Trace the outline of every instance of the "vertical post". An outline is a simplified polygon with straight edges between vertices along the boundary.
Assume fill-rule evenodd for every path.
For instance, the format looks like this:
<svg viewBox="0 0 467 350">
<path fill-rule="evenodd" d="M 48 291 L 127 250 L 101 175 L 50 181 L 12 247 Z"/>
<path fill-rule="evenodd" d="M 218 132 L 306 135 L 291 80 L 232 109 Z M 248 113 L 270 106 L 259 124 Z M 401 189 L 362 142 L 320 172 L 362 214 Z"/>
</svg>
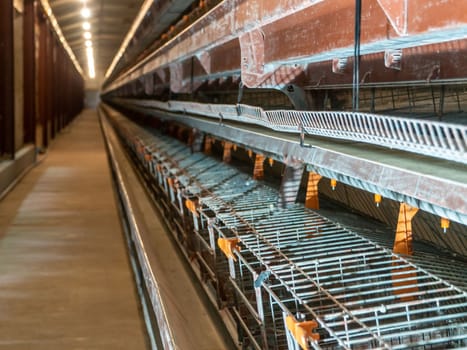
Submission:
<svg viewBox="0 0 467 350">
<path fill-rule="evenodd" d="M 52 56 L 50 59 L 52 63 L 50 72 L 51 86 L 51 90 L 49 94 L 51 98 L 50 100 L 51 106 L 51 138 L 54 139 L 56 135 L 57 127 L 57 120 L 58 122 L 57 113 L 58 109 L 57 107 L 59 99 L 59 91 L 57 83 L 59 79 L 57 72 L 57 68 L 58 64 L 57 60 L 58 48 L 58 42 L 53 33 L 50 33 L 51 45 L 51 52 Z"/>
<path fill-rule="evenodd" d="M 434 90 L 433 86 L 431 86 L 432 101 L 433 105 L 433 110 L 435 115 L 437 114 L 436 101 Z"/>
<path fill-rule="evenodd" d="M 15 133 L 14 112 L 14 58 L 13 35 L 13 0 L 2 0 L 0 3 L 0 79 L 1 83 L 0 86 L 0 158 L 6 158 L 13 159 L 15 151 L 15 141 L 14 137 Z"/>
<path fill-rule="evenodd" d="M 354 40 L 354 45 L 353 68 L 353 102 L 352 106 L 354 112 L 359 110 L 359 79 L 360 57 L 360 41 L 361 19 L 361 0 L 356 0 L 355 5 L 355 17 Z"/>
<path fill-rule="evenodd" d="M 262 290 L 261 285 L 260 283 L 258 287 L 255 282 L 254 288 L 255 292 L 257 309 L 258 315 L 261 321 L 260 327 L 261 331 L 262 345 L 263 348 L 268 348 L 268 343 L 266 330 L 265 325 L 265 319 L 263 301 Z M 259 275 L 255 272 L 253 272 L 253 281 L 257 281 L 261 274 Z"/>
<path fill-rule="evenodd" d="M 410 293 L 415 293 L 419 290 L 416 284 L 417 280 L 417 274 L 413 267 L 394 257 L 392 265 L 392 284 L 394 288 L 394 294 L 398 296 L 403 301 L 409 301 L 415 299 Z M 393 250 L 394 253 L 406 255 L 413 255 L 412 242 L 412 220 L 418 211 L 418 208 L 412 207 L 405 203 L 401 203 L 398 220 L 396 235 Z"/>
<path fill-rule="evenodd" d="M 322 176 L 318 174 L 313 172 L 309 172 L 308 177 L 305 206 L 306 207 L 310 209 L 318 210 L 319 209 L 318 184 Z"/>
<path fill-rule="evenodd" d="M 208 136 L 206 136 L 204 142 L 204 153 L 207 155 L 211 155 L 212 153 L 212 141 L 213 141 L 212 137 Z"/>
<path fill-rule="evenodd" d="M 297 161 L 290 160 L 286 160 L 284 172 L 282 178 L 280 187 L 278 204 L 280 208 L 284 208 L 295 203 L 300 186 L 304 165 Z"/>
<path fill-rule="evenodd" d="M 39 45 L 37 73 L 38 85 L 38 89 L 37 93 L 38 97 L 37 101 L 38 103 L 38 116 L 36 120 L 38 121 L 37 130 L 37 146 L 42 148 L 47 146 L 47 127 L 46 123 L 47 107 L 46 108 L 47 96 L 46 83 L 47 79 L 46 72 L 47 66 L 46 58 L 47 52 L 46 48 L 47 42 L 47 22 L 42 10 L 39 10 L 37 16 L 39 24 Z"/>
<path fill-rule="evenodd" d="M 204 133 L 195 128 L 190 129 L 190 134 L 188 142 L 189 145 L 191 150 L 191 153 L 200 152 L 202 151 L 203 147 L 203 145 Z"/>
<path fill-rule="evenodd" d="M 440 91 L 440 98 L 438 114 L 439 120 L 442 120 L 442 117 L 444 113 L 444 109 L 445 93 L 445 85 L 442 85 Z"/>
<path fill-rule="evenodd" d="M 264 156 L 260 154 L 256 154 L 254 166 L 253 178 L 256 180 L 260 180 L 264 178 L 264 162 L 265 158 Z"/>
<path fill-rule="evenodd" d="M 399 254 L 408 255 L 412 255 L 413 251 L 412 246 L 412 220 L 418 211 L 418 208 L 412 207 L 405 203 L 401 203 L 399 213 L 397 226 L 395 240 L 393 248 L 393 252 Z"/>
<path fill-rule="evenodd" d="M 223 161 L 226 163 L 230 163 L 231 159 L 231 151 L 233 144 L 230 142 L 225 141 L 224 143 L 223 156 Z"/>
<path fill-rule="evenodd" d="M 53 124 L 53 106 L 54 102 L 53 85 L 53 74 L 54 64 L 53 60 L 54 54 L 54 39 L 50 22 L 47 21 L 46 38 L 46 58 L 45 56 L 46 64 L 46 102 L 47 108 L 46 119 L 46 123 L 47 137 L 46 141 L 48 146 L 50 142 L 54 136 L 52 132 Z"/>
<path fill-rule="evenodd" d="M 24 59 L 23 63 L 24 75 L 24 143 L 35 143 L 36 101 L 36 91 L 35 87 L 36 81 L 35 38 L 35 20 L 36 16 L 35 11 L 35 0 L 25 0 L 24 5 Z"/>
<path fill-rule="evenodd" d="M 375 98 L 376 90 L 373 86 L 373 88 L 371 88 L 371 105 L 370 109 L 371 113 L 375 113 Z"/>
<path fill-rule="evenodd" d="M 459 95 L 459 91 L 460 90 L 456 89 L 456 98 L 458 110 L 459 113 L 463 112 L 462 111 L 461 104 Z"/>
</svg>

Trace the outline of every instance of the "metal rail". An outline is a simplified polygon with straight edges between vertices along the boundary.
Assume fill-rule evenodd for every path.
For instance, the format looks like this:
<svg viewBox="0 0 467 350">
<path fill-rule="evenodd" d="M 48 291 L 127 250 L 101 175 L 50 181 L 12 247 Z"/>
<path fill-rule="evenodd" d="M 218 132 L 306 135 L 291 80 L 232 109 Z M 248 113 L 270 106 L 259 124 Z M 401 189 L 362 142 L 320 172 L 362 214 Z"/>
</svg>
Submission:
<svg viewBox="0 0 467 350">
<path fill-rule="evenodd" d="M 207 104 L 193 102 L 173 101 L 164 102 L 152 100 L 120 99 L 122 102 L 171 112 L 198 115 L 217 119 L 221 122 L 225 120 L 229 120 L 258 125 L 282 132 L 295 133 L 306 133 L 312 135 L 367 143 L 392 149 L 396 149 L 467 164 L 467 126 L 438 122 L 354 112 L 323 112 L 283 110 L 266 111 L 259 107 L 245 105 Z"/>
<path fill-rule="evenodd" d="M 122 176 L 122 170 L 116 159 L 116 152 L 112 143 L 109 139 L 109 126 L 104 118 L 102 124 L 106 144 L 109 154 L 109 161 L 114 173 L 116 184 L 123 209 L 125 211 L 128 221 L 129 234 L 135 246 L 136 256 L 138 260 L 145 286 L 147 290 L 151 306 L 154 312 L 156 318 L 159 334 L 157 337 L 150 326 L 151 322 L 150 317 L 145 315 L 145 320 L 151 343 L 151 350 L 157 350 L 156 338 L 159 339 L 165 349 L 171 350 L 177 348 L 167 317 L 167 312 L 160 293 L 160 287 L 155 276 L 148 257 L 146 248 L 142 238 L 141 228 L 136 219 L 133 206 L 129 196 L 127 187 Z"/>
<path fill-rule="evenodd" d="M 170 198 L 198 198 L 198 206 L 192 217 L 195 232 L 206 240 L 203 246 L 211 248 L 201 252 L 215 258 L 223 255 L 215 244 L 216 238 L 235 237 L 240 240 L 241 250 L 234 253 L 238 259 L 228 258 L 228 281 L 233 285 L 232 293 L 238 295 L 233 313 L 240 317 L 240 323 L 254 348 L 295 349 L 298 345 L 285 325 L 284 317 L 291 314 L 298 320 L 317 320 L 320 340 L 309 340 L 309 346 L 318 349 L 353 349 L 382 348 L 406 349 L 460 347 L 467 346 L 467 292 L 449 282 L 451 274 L 435 256 L 427 253 L 416 255 L 416 264 L 363 237 L 336 224 L 298 204 L 283 210 L 277 207 L 279 195 L 277 191 L 208 156 L 192 153 L 187 146 L 166 136 L 150 132 L 122 118 L 117 121 L 123 137 L 145 165 L 154 170 L 152 174 Z M 178 189 L 168 186 L 169 178 L 176 178 L 179 183 Z M 178 201 L 179 211 L 184 213 L 183 201 Z M 466 276 L 456 278 L 464 285 Z M 227 266 L 218 264 L 216 273 Z M 430 269 L 422 268 L 425 263 Z M 144 154 L 151 154 L 150 160 Z"/>
</svg>

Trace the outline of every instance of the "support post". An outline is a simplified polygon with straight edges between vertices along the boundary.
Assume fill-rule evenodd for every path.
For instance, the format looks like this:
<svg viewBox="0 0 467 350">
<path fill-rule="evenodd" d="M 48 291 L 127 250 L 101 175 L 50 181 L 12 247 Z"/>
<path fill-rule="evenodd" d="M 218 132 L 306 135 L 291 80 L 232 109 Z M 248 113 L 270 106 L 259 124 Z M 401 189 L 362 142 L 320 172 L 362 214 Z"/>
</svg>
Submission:
<svg viewBox="0 0 467 350">
<path fill-rule="evenodd" d="M 231 152 L 233 144 L 230 142 L 226 142 L 228 141 L 224 142 L 223 155 L 223 161 L 226 163 L 230 163 L 231 159 Z"/>
<path fill-rule="evenodd" d="M 15 133 L 14 106 L 14 58 L 13 35 L 13 0 L 2 0 L 0 3 L 0 79 L 1 82 L 0 87 L 0 159 L 4 157 L 10 159 L 14 159 L 15 149 L 15 141 L 14 137 Z"/>
<path fill-rule="evenodd" d="M 405 203 L 401 203 L 399 213 L 397 226 L 395 240 L 393 248 L 393 252 L 397 254 L 409 255 L 413 255 L 412 242 L 412 220 L 418 211 L 418 208 L 412 207 Z"/>
<path fill-rule="evenodd" d="M 212 145 L 213 141 L 212 137 L 208 136 L 206 136 L 204 142 L 204 153 L 207 155 L 211 155 L 212 153 Z"/>
<path fill-rule="evenodd" d="M 203 148 L 203 145 L 204 133 L 195 128 L 194 128 L 190 130 L 189 145 L 192 153 L 201 152 Z"/>
<path fill-rule="evenodd" d="M 398 296 L 403 301 L 410 301 L 415 298 L 410 293 L 415 293 L 419 290 L 416 284 L 417 280 L 416 279 L 417 275 L 414 268 L 402 261 L 400 261 L 396 258 L 392 258 L 395 260 L 392 264 L 392 284 L 394 288 L 394 294 Z M 405 203 L 401 203 L 398 220 L 396 235 L 393 250 L 394 253 L 406 255 L 413 255 L 412 242 L 412 220 L 418 211 L 418 208 L 412 207 Z"/>
<path fill-rule="evenodd" d="M 309 172 L 308 175 L 308 179 L 306 195 L 305 207 L 310 209 L 319 210 L 319 197 L 318 184 L 322 176 L 318 174 L 313 172 Z"/>
<path fill-rule="evenodd" d="M 260 154 L 256 154 L 254 166 L 253 177 L 256 180 L 262 180 L 264 177 L 264 162 L 265 158 L 264 156 Z"/>
<path fill-rule="evenodd" d="M 35 86 L 36 80 L 36 64 L 35 51 L 36 53 L 35 23 L 36 13 L 34 0 L 25 0 L 24 5 L 24 36 L 23 40 L 24 44 L 24 61 L 23 61 L 24 77 L 24 143 L 35 143 L 36 135 L 36 90 Z"/>
<path fill-rule="evenodd" d="M 284 172 L 283 174 L 280 188 L 278 204 L 280 208 L 285 208 L 290 205 L 293 205 L 296 201 L 297 195 L 300 187 L 301 179 L 304 167 L 303 163 L 297 161 L 291 160 L 286 159 Z"/>
</svg>

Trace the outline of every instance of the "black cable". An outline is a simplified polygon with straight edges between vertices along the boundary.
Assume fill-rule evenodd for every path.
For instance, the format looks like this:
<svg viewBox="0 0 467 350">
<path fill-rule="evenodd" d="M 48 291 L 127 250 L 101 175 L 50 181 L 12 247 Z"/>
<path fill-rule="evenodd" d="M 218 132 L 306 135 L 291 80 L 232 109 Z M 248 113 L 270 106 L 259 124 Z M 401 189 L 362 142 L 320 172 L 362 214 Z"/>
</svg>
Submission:
<svg viewBox="0 0 467 350">
<path fill-rule="evenodd" d="M 356 0 L 355 7 L 355 16 L 354 39 L 354 45 L 353 68 L 353 80 L 352 89 L 353 87 L 352 95 L 353 99 L 352 104 L 353 111 L 359 111 L 359 79 L 360 57 L 360 43 L 361 21 L 361 0 Z"/>
</svg>

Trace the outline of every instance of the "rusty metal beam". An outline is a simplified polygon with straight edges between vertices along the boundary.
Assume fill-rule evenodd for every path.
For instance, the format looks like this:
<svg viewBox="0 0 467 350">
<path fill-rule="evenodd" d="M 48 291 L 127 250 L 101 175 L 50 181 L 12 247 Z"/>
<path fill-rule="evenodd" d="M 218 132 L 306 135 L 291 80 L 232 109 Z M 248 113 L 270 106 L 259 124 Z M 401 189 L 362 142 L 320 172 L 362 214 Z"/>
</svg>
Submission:
<svg viewBox="0 0 467 350">
<path fill-rule="evenodd" d="M 336 1 L 279 1 L 254 0 L 242 1 L 237 0 L 220 4 L 182 33 L 157 50 L 147 58 L 110 84 L 106 91 L 112 90 L 143 75 L 171 64 L 177 64 L 205 54 L 210 55 L 210 65 L 211 73 L 207 72 L 208 76 L 215 73 L 231 74 L 241 72 L 243 81 L 248 86 L 275 87 L 282 86 L 300 79 L 302 84 L 311 77 L 302 75 L 309 65 L 331 60 L 337 57 L 352 57 L 353 35 L 348 29 L 354 26 L 353 20 L 355 8 L 353 0 Z M 388 49 L 403 49 L 464 39 L 467 20 L 465 16 L 467 5 L 451 1 L 443 2 L 436 1 L 427 3 L 422 0 L 412 1 L 409 6 L 409 11 L 401 15 L 407 17 L 407 34 L 402 36 L 389 23 L 388 17 L 394 19 L 401 10 L 385 1 L 369 0 L 362 3 L 362 56 L 383 52 Z M 228 64 L 219 63 L 224 66 L 220 70 L 215 68 L 219 59 L 216 54 L 222 51 L 236 53 L 232 56 L 224 55 L 219 57 L 227 57 Z M 384 65 L 382 60 L 380 67 L 376 66 L 375 70 L 384 71 Z M 454 5 L 459 11 L 452 12 Z M 429 28 L 438 28 L 434 32 Z"/>
<path fill-rule="evenodd" d="M 382 8 L 393 28 L 400 35 L 407 35 L 408 15 L 408 10 L 407 12 L 408 4 L 408 0 L 378 0 L 379 4 Z"/>
<path fill-rule="evenodd" d="M 1 79 L 0 88 L 0 158 L 6 158 L 13 159 L 15 152 L 15 133 L 14 128 L 15 124 L 14 113 L 14 58 L 13 35 L 13 0 L 0 1 L 0 81 Z"/>
</svg>

